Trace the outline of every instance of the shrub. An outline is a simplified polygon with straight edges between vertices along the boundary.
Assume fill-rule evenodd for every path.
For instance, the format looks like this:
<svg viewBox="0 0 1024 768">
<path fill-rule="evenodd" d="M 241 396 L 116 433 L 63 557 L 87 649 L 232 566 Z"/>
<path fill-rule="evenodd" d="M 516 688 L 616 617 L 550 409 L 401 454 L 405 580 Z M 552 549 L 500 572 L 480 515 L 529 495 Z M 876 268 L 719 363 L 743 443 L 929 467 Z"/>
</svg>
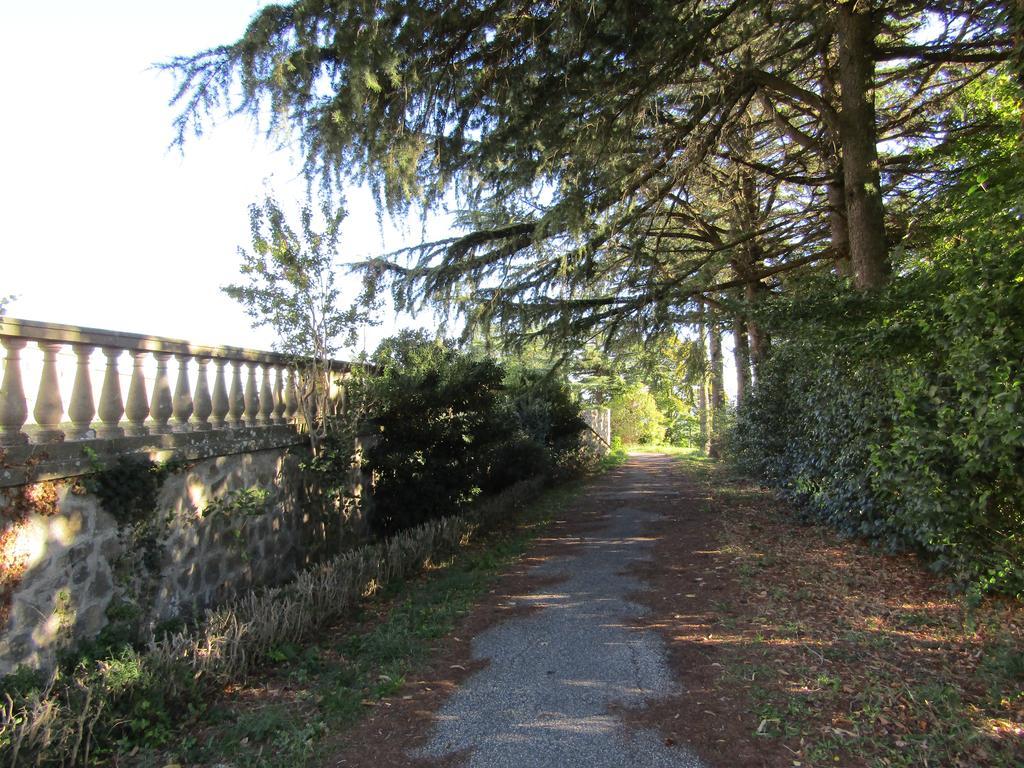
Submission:
<svg viewBox="0 0 1024 768">
<path fill-rule="evenodd" d="M 641 444 L 658 443 L 664 440 L 666 428 L 665 419 L 654 398 L 643 384 L 634 384 L 614 396 L 610 403 L 613 434 L 619 436 L 626 444 Z"/>
<path fill-rule="evenodd" d="M 367 425 L 377 441 L 365 452 L 364 462 L 375 478 L 370 518 L 373 530 L 382 536 L 458 511 L 481 493 L 494 493 L 513 484 L 546 473 L 552 462 L 552 452 L 575 443 L 582 425 L 579 408 L 566 384 L 555 377 L 520 369 L 509 377 L 500 363 L 461 352 L 451 342 L 429 339 L 423 332 L 405 332 L 382 343 L 372 358 L 376 373 L 361 382 L 366 411 L 373 414 Z"/>
<path fill-rule="evenodd" d="M 913 547 L 928 555 L 935 567 L 981 589 L 1024 595 L 1024 390 L 1020 373 L 1024 334 L 1024 248 L 1019 237 L 1024 183 L 1007 163 L 1005 175 L 949 201 L 936 237 L 903 265 L 903 271 L 886 291 L 870 298 L 818 287 L 809 298 L 776 307 L 777 341 L 771 360 L 762 367 L 757 388 L 740 415 L 734 438 L 740 465 L 802 504 L 804 509 L 849 533 L 868 536 L 891 547 Z"/>
</svg>

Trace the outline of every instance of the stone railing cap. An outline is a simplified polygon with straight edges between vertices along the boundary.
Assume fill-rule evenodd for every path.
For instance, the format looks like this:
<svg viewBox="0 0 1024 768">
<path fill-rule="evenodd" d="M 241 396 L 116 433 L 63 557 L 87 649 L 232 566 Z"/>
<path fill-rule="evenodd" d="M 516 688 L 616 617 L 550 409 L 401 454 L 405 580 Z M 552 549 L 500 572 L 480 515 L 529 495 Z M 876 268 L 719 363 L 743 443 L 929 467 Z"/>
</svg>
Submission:
<svg viewBox="0 0 1024 768">
<path fill-rule="evenodd" d="M 214 347 L 195 345 L 183 340 L 53 323 L 20 319 L 3 316 L 0 320 L 0 337 L 15 337 L 38 341 L 47 341 L 153 352 L 160 352 L 204 358 L 214 358 L 259 363 L 287 365 L 295 361 L 292 356 L 276 352 L 227 346 Z M 340 360 L 331 360 L 332 369 L 343 371 L 350 369 L 353 364 Z"/>
</svg>

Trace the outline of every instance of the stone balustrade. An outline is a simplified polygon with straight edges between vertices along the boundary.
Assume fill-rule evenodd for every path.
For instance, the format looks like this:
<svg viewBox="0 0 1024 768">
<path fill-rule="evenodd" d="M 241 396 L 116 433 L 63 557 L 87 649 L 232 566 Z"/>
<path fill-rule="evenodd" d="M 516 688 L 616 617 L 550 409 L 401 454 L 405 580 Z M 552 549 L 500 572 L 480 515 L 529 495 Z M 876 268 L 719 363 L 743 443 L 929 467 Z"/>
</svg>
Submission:
<svg viewBox="0 0 1024 768">
<path fill-rule="evenodd" d="M 265 427 L 295 424 L 298 409 L 297 382 L 302 373 L 292 357 L 278 353 L 231 347 L 204 347 L 173 339 L 0 317 L 0 340 L 5 352 L 0 400 L 0 447 L 52 444 L 64 442 Z M 36 381 L 23 381 L 22 352 L 30 345 L 36 345 L 43 356 Z M 73 381 L 69 391 L 61 391 L 58 354 L 69 349 L 75 357 Z M 102 378 L 97 397 L 92 374 L 98 358 L 102 365 Z M 35 388 L 33 423 L 29 423 L 27 387 Z M 155 361 L 155 374 L 147 387 L 146 360 Z M 342 374 L 351 367 L 344 361 L 333 361 L 332 370 Z M 125 392 L 122 369 L 131 375 Z"/>
</svg>

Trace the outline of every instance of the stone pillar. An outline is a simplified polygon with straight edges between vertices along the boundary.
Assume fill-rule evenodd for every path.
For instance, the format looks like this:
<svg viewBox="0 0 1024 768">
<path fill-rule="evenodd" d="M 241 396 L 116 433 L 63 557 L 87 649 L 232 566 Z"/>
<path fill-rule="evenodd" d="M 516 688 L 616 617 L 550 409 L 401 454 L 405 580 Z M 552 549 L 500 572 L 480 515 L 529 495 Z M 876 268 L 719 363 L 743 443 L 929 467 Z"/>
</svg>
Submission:
<svg viewBox="0 0 1024 768">
<path fill-rule="evenodd" d="M 122 349 L 112 347 L 105 347 L 101 350 L 106 358 L 105 372 L 100 394 L 98 413 L 102 423 L 96 430 L 97 437 L 106 439 L 124 436 L 124 429 L 118 426 L 125 411 L 121 394 L 121 387 L 117 365 Z"/>
<path fill-rule="evenodd" d="M 59 428 L 63 412 L 63 404 L 61 399 L 56 361 L 56 357 L 63 344 L 56 342 L 41 342 L 37 344 L 43 352 L 43 364 L 36 403 L 33 412 L 38 428 L 36 439 L 40 442 L 60 442 L 64 440 L 64 432 Z"/>
<path fill-rule="evenodd" d="M 157 362 L 157 369 L 150 409 L 150 415 L 153 421 L 151 428 L 152 434 L 169 434 L 172 430 L 168 423 L 169 419 L 173 412 L 173 403 L 167 368 L 167 361 L 171 358 L 171 353 L 161 352 L 154 352 L 153 355 Z"/>
<path fill-rule="evenodd" d="M 200 431 L 211 430 L 209 419 L 213 409 L 207 379 L 207 368 L 210 358 L 206 357 L 197 357 L 197 382 L 194 400 L 194 413 L 193 429 Z"/>
<path fill-rule="evenodd" d="M 265 363 L 262 366 L 262 374 L 261 385 L 259 395 L 259 414 L 257 418 L 257 423 L 264 426 L 269 425 L 273 423 L 274 402 L 270 376 L 270 366 Z"/>
<path fill-rule="evenodd" d="M 244 427 L 243 417 L 244 413 L 244 400 L 241 379 L 241 368 L 242 362 L 238 360 L 232 360 L 232 379 L 229 394 L 229 408 L 230 426 L 233 428 L 239 428 Z"/>
<path fill-rule="evenodd" d="M 0 387 L 0 445 L 8 446 L 28 443 L 28 436 L 21 430 L 28 416 L 27 402 L 23 387 L 20 368 L 20 351 L 28 344 L 25 339 L 3 336 L 0 340 L 7 352 L 4 365 L 3 381 Z"/>
<path fill-rule="evenodd" d="M 280 424 L 286 423 L 285 412 L 287 407 L 285 402 L 284 391 L 284 370 L 282 365 L 275 365 L 274 400 L 274 412 L 273 423 Z"/>
<path fill-rule="evenodd" d="M 212 426 L 215 430 L 227 427 L 226 418 L 230 410 L 230 405 L 225 378 L 225 370 L 226 360 L 218 358 L 214 360 L 215 368 L 215 378 L 212 402 L 212 413 L 213 419 Z"/>
<path fill-rule="evenodd" d="M 77 357 L 76 373 L 71 395 L 68 411 L 73 427 L 68 437 L 72 439 L 85 439 L 91 436 L 91 423 L 96 412 L 89 369 L 90 356 L 95 347 L 88 345 L 75 344 L 73 348 Z"/>
<path fill-rule="evenodd" d="M 256 379 L 256 364 L 250 361 L 247 365 L 247 375 L 244 396 L 244 408 L 245 422 L 246 426 L 253 427 L 257 425 L 257 417 L 259 410 L 259 398 Z"/>
<path fill-rule="evenodd" d="M 188 363 L 191 358 L 190 354 L 179 354 L 174 356 L 178 364 L 178 371 L 174 393 L 172 400 L 173 432 L 187 432 L 192 430 L 189 424 L 194 408 L 188 373 Z"/>
<path fill-rule="evenodd" d="M 289 368 L 287 384 L 285 392 L 285 401 L 286 405 L 285 416 L 285 420 L 289 423 L 293 423 L 298 406 L 298 402 L 296 390 L 296 371 Z"/>
<path fill-rule="evenodd" d="M 143 368 L 143 362 L 147 353 L 142 350 L 131 350 L 130 353 L 133 359 L 133 370 L 128 393 L 125 411 L 129 423 L 124 429 L 125 434 L 131 436 L 140 436 L 148 434 L 148 428 L 144 423 L 149 414 L 149 404 Z"/>
</svg>

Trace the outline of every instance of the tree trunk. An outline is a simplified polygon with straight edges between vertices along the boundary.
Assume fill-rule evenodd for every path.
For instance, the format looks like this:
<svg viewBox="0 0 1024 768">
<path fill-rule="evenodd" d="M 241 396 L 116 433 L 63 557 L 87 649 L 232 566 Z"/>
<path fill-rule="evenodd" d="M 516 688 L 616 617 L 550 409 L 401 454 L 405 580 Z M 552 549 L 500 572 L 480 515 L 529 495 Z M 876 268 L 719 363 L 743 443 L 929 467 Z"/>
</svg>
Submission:
<svg viewBox="0 0 1024 768">
<path fill-rule="evenodd" d="M 709 428 L 706 373 L 702 366 L 698 389 L 697 398 L 698 414 L 700 430 L 699 437 L 701 449 L 706 452 L 708 448 Z M 702 350 L 706 349 L 706 327 L 703 319 L 704 315 L 704 307 L 702 302 L 700 313 L 701 319 L 698 324 L 698 333 L 699 341 Z"/>
<path fill-rule="evenodd" d="M 829 208 L 828 218 L 829 222 L 831 243 L 834 253 L 834 261 L 836 272 L 842 277 L 849 277 L 852 273 L 850 254 L 849 232 L 846 214 L 846 205 L 843 178 L 841 168 L 836 168 L 836 174 L 829 183 L 827 189 Z"/>
<path fill-rule="evenodd" d="M 877 133 L 874 102 L 874 61 L 872 57 L 874 30 L 869 3 L 864 0 L 838 3 L 837 34 L 839 53 L 839 78 L 841 90 L 841 111 L 839 120 L 845 204 L 849 235 L 849 247 L 855 286 L 861 290 L 871 290 L 882 286 L 888 278 L 889 268 L 877 150 Z"/>
<path fill-rule="evenodd" d="M 755 320 L 747 319 L 747 332 L 753 372 L 755 381 L 759 373 L 759 368 L 768 356 L 770 345 L 770 339 L 766 331 Z M 745 284 L 745 298 L 748 305 L 752 307 L 760 301 L 766 290 L 763 284 L 758 281 L 752 281 Z"/>
<path fill-rule="evenodd" d="M 722 414 L 725 404 L 722 345 L 721 329 L 717 322 L 708 323 L 709 343 L 710 385 L 710 419 L 707 448 L 708 457 L 721 458 L 722 424 Z"/>
<path fill-rule="evenodd" d="M 1008 0 L 1008 12 L 1013 43 L 1013 52 L 1011 58 L 1011 66 L 1014 70 L 1020 86 L 1024 88 L 1024 0 Z M 1021 115 L 1022 127 L 1024 129 L 1024 111 Z"/>
<path fill-rule="evenodd" d="M 733 324 L 734 344 L 734 353 L 737 385 L 736 398 L 736 408 L 742 407 L 746 400 L 750 387 L 751 380 L 750 361 L 750 350 L 746 325 L 742 318 L 736 317 Z"/>
</svg>

